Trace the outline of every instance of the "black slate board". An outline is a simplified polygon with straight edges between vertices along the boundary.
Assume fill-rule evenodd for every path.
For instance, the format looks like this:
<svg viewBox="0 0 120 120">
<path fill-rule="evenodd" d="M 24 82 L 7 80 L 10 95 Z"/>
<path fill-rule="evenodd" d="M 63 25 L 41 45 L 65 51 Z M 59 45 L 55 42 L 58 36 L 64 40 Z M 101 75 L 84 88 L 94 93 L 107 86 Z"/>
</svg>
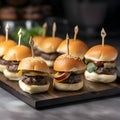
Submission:
<svg viewBox="0 0 120 120">
<path fill-rule="evenodd" d="M 66 104 L 73 102 L 89 100 L 96 98 L 107 97 L 114 95 L 120 94 L 120 84 L 119 82 L 120 78 L 118 77 L 116 81 L 116 82 L 108 84 L 96 83 L 85 81 L 85 85 L 84 88 L 79 91 L 75 92 L 68 92 L 58 91 L 51 87 L 50 88 L 48 92 L 42 93 L 31 95 L 22 91 L 19 87 L 18 82 L 8 80 L 1 72 L 0 75 L 0 86 L 15 96 L 31 106 L 36 109 L 41 109 L 49 107 L 54 107 L 52 106 Z"/>
</svg>

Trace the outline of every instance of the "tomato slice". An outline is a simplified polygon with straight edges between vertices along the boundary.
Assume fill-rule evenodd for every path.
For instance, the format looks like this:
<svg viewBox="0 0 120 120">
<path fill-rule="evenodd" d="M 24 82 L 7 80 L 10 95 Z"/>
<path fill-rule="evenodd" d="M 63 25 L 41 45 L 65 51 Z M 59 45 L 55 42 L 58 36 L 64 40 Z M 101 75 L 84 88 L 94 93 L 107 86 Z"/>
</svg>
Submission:
<svg viewBox="0 0 120 120">
<path fill-rule="evenodd" d="M 71 73 L 70 72 L 66 72 L 62 73 L 57 72 L 54 76 L 54 78 L 58 81 L 56 82 L 61 82 L 68 78 L 69 77 Z"/>
<path fill-rule="evenodd" d="M 101 61 L 94 61 L 94 64 L 97 66 L 102 66 L 103 64 L 103 62 Z"/>
</svg>

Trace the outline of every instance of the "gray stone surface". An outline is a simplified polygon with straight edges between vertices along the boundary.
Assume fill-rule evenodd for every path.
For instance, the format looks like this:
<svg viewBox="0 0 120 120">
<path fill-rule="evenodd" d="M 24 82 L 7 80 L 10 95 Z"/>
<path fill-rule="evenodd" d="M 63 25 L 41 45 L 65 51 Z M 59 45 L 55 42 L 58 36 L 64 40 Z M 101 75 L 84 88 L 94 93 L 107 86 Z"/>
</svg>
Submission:
<svg viewBox="0 0 120 120">
<path fill-rule="evenodd" d="M 73 104 L 65 106 L 61 106 L 47 109 L 41 110 L 36 110 L 33 108 L 32 108 L 23 102 L 7 92 L 1 88 L 0 89 L 0 118 L 2 118 L 2 120 L 36 120 L 40 119 L 45 120 L 120 120 L 120 97 L 118 96 L 110 98 L 97 100 L 90 101 L 81 103 Z"/>
</svg>

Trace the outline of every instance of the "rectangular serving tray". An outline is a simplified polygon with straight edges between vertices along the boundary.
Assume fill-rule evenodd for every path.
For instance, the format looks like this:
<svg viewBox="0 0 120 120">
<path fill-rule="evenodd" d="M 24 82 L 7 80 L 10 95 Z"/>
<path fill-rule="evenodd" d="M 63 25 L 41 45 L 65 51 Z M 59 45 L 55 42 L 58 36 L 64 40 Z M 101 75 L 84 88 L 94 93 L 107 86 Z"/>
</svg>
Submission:
<svg viewBox="0 0 120 120">
<path fill-rule="evenodd" d="M 18 82 L 8 80 L 1 72 L 0 75 L 0 87 L 1 87 L 7 91 L 23 101 L 24 102 L 36 109 L 41 109 L 49 107 L 53 107 L 53 106 L 65 104 L 79 102 L 84 102 L 86 100 L 91 100 L 96 98 L 107 97 L 120 94 L 120 78 L 118 77 L 116 81 L 116 82 L 108 84 L 96 83 L 91 82 L 87 81 L 84 80 L 84 84 L 85 82 L 83 89 L 80 90 L 76 92 L 65 92 L 56 90 L 52 87 L 50 87 L 49 91 L 44 93 L 35 94 L 31 95 L 22 91 L 19 86 L 18 83 Z"/>
</svg>

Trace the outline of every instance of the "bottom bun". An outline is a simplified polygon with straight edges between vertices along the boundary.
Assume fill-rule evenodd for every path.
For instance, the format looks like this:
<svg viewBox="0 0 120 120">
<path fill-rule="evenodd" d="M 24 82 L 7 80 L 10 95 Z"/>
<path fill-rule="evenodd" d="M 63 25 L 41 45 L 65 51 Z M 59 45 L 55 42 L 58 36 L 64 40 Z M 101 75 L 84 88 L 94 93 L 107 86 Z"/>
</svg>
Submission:
<svg viewBox="0 0 120 120">
<path fill-rule="evenodd" d="M 6 69 L 3 71 L 4 76 L 10 80 L 17 81 L 21 79 L 21 78 L 18 74 L 17 72 L 11 72 Z"/>
<path fill-rule="evenodd" d="M 65 91 L 76 91 L 80 90 L 83 86 L 83 80 L 80 81 L 80 82 L 72 84 L 65 83 L 61 83 L 57 82 L 54 78 L 53 82 L 53 86 L 58 90 Z"/>
<path fill-rule="evenodd" d="M 26 84 L 21 80 L 19 80 L 19 85 L 20 87 L 23 91 L 31 94 L 44 92 L 48 91 L 50 85 L 49 81 L 48 84 L 44 85 L 30 85 Z"/>
<path fill-rule="evenodd" d="M 86 70 L 84 76 L 85 74 L 85 79 L 89 81 L 97 82 L 108 83 L 115 81 L 117 78 L 117 73 L 113 74 L 113 75 L 99 74 L 98 74 L 94 72 L 90 73 Z"/>
<path fill-rule="evenodd" d="M 0 72 L 2 72 L 6 69 L 6 65 L 4 65 L 0 64 Z"/>
</svg>

